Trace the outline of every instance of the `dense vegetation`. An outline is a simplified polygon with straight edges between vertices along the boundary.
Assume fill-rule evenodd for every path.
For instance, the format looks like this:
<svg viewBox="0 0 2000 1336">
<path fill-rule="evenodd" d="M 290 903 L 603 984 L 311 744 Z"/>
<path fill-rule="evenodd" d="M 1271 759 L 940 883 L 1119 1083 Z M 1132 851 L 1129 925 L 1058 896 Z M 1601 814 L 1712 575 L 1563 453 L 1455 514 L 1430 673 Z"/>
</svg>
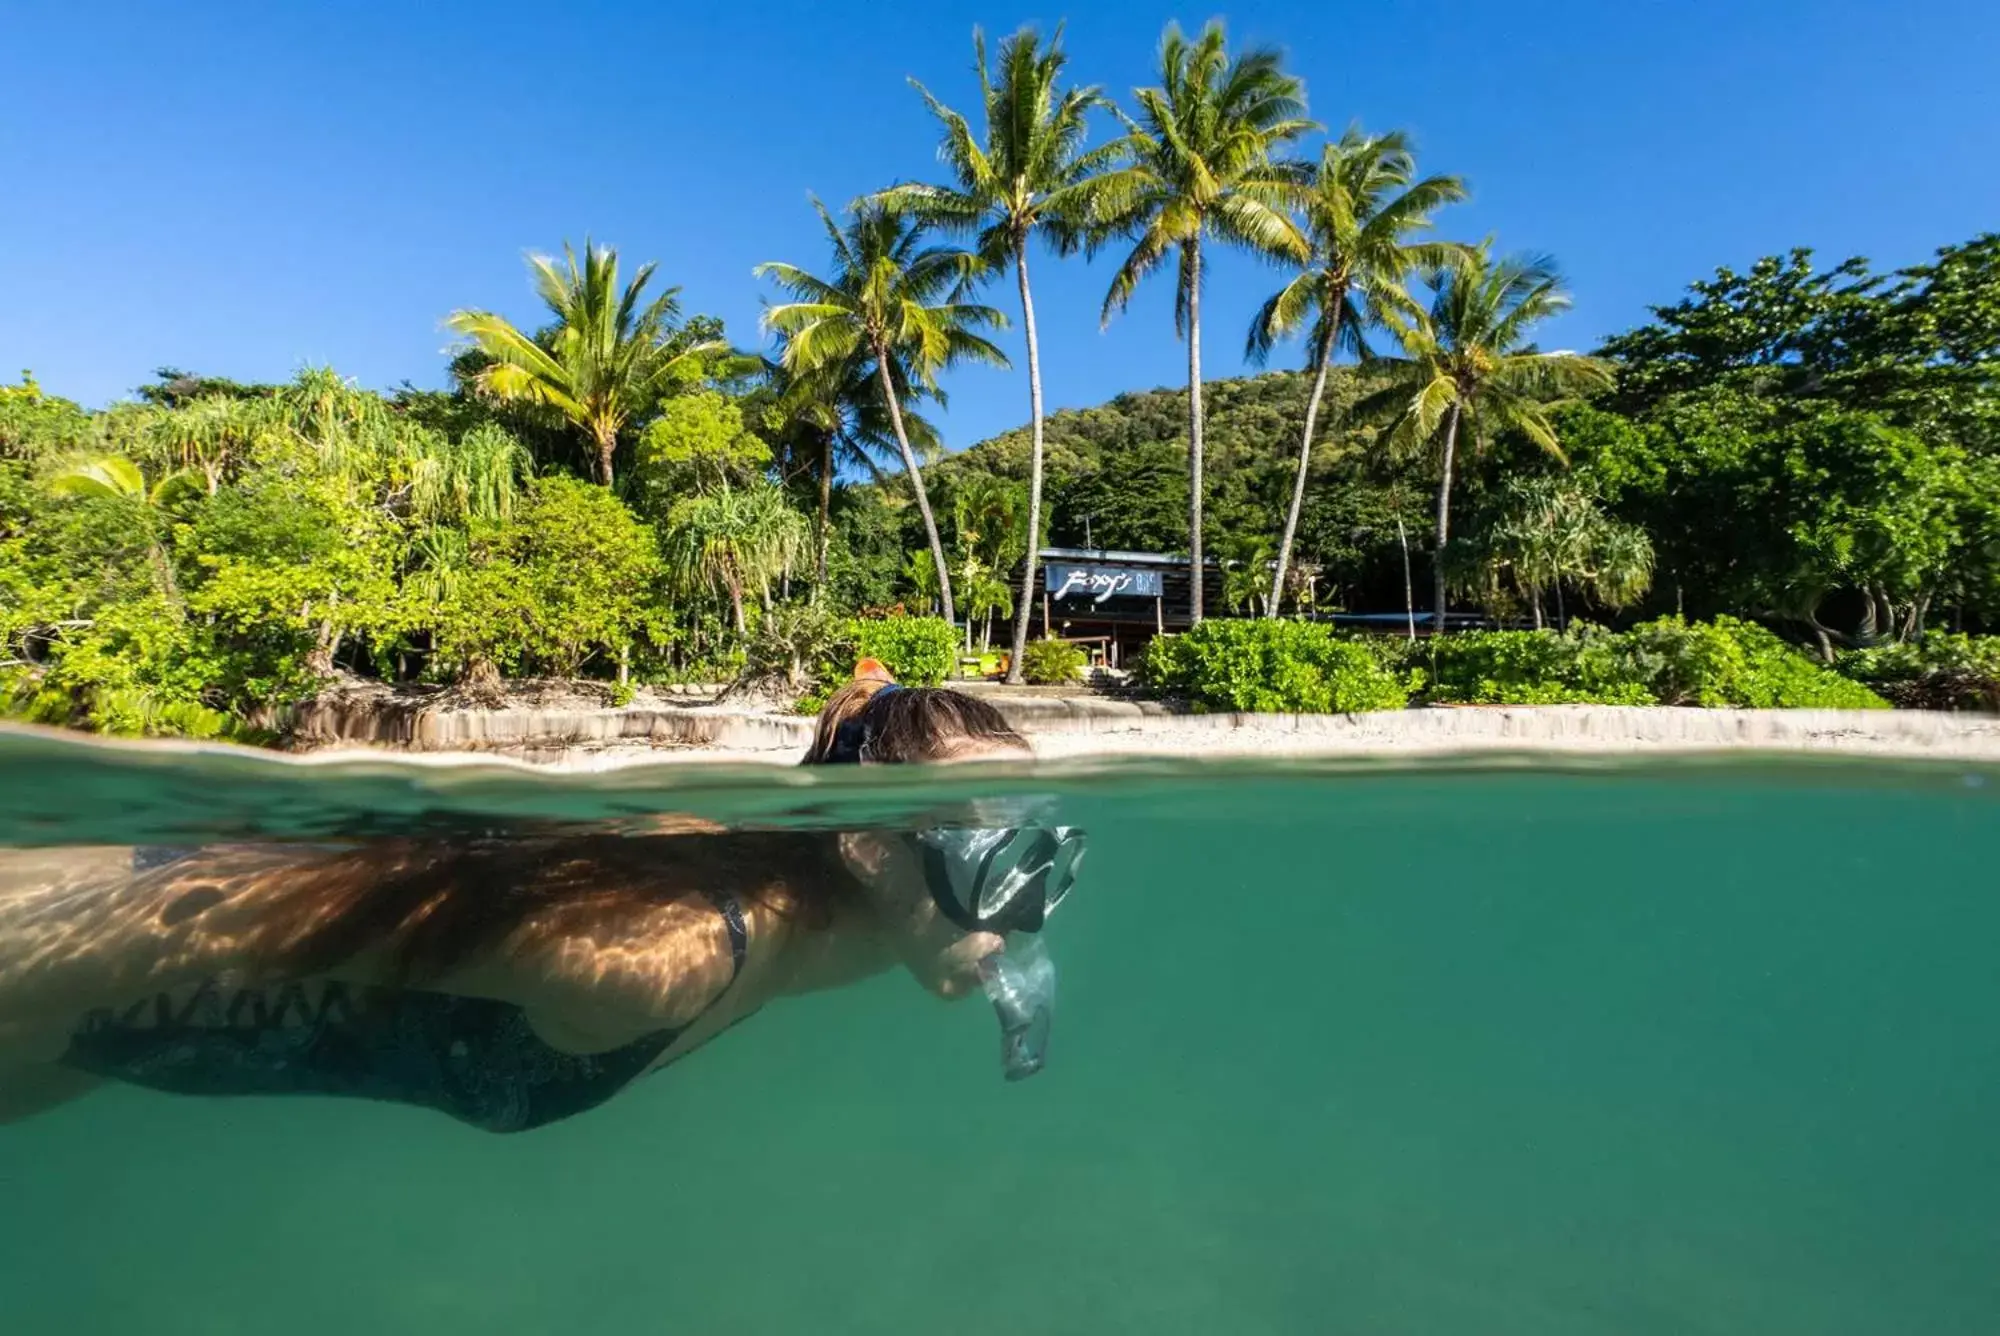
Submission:
<svg viewBox="0 0 2000 1336">
<path fill-rule="evenodd" d="M 1581 623 L 1563 631 L 1482 631 L 1411 641 L 1392 638 L 1342 639 L 1322 624 L 1292 621 L 1216 621 L 1152 642 L 1141 668 L 1143 678 L 1166 695 L 1183 697 L 1197 708 L 1278 712 L 1358 712 L 1424 704 L 1543 705 L 1572 704 L 1849 709 L 1884 708 L 1888 702 L 1867 687 L 1815 661 L 1762 627 L 1725 616 L 1708 625 L 1668 617 L 1616 632 Z"/>
<path fill-rule="evenodd" d="M 1993 707 L 1999 699 L 2000 427 L 2000 233 L 1977 237 L 1894 273 L 1795 251 L 1710 277 L 1589 357 L 1542 351 L 1534 328 L 1568 301 L 1553 264 L 1436 238 L 1434 216 L 1466 194 L 1456 177 L 1421 175 L 1405 137 L 1352 131 L 1309 154 L 1304 90 L 1273 51 L 1232 52 L 1214 26 L 1163 42 L 1159 78 L 1116 120 L 1103 92 L 1066 83 L 1060 43 L 1024 31 L 978 59 L 982 105 L 968 118 L 931 96 L 948 182 L 898 184 L 824 219 L 829 265 L 770 264 L 769 357 L 738 352 L 721 326 L 601 246 L 531 262 L 547 321 L 527 331 L 480 309 L 449 317 L 464 339 L 445 391 L 368 392 L 321 368 L 272 386 L 166 370 L 129 400 L 92 412 L 24 380 L 0 389 L 0 689 L 11 713 L 111 731 L 212 735 L 263 730 L 336 675 L 483 686 L 516 675 L 592 676 L 618 684 L 758 677 L 810 694 L 866 653 L 919 682 L 944 680 L 961 650 L 996 655 L 1013 620 L 1012 672 L 1044 681 L 1074 676 L 1074 651 L 1026 641 L 1038 543 L 1207 554 L 1220 607 L 1281 622 L 1210 624 L 1153 652 L 1152 680 L 1214 708 L 1369 709 L 1416 700 Z M 1108 320 L 1147 276 L 1172 270 L 1189 357 L 1185 387 L 1126 394 L 1094 409 L 1043 416 L 1029 271 L 1031 255 L 1109 254 Z M 938 450 L 939 373 L 964 362 L 1006 363 L 990 336 L 1009 316 L 976 296 L 1010 278 L 1028 332 L 1028 424 L 954 456 Z M 1305 369 L 1209 383 L 1200 378 L 1202 256 L 1219 245 L 1252 249 L 1281 268 L 1279 285 L 1241 338 L 1261 358 L 1300 338 Z M 1347 608 L 1441 620 L 1447 601 L 1523 630 L 1355 642 L 1311 619 Z"/>
</svg>

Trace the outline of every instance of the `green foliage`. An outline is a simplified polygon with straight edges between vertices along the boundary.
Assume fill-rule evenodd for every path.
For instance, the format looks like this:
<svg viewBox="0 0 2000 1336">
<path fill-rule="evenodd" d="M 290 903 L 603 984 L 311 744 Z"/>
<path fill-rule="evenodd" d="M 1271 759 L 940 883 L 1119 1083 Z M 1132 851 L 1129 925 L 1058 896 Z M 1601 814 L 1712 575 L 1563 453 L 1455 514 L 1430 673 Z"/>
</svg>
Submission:
<svg viewBox="0 0 2000 1336">
<path fill-rule="evenodd" d="M 1197 709 L 1259 712 L 1344 713 L 1402 708 L 1408 696 L 1408 684 L 1386 669 L 1367 647 L 1336 636 L 1322 624 L 1290 621 L 1209 621 L 1184 634 L 1155 638 L 1141 663 L 1141 680 L 1159 692 L 1186 697 Z"/>
<path fill-rule="evenodd" d="M 1052 638 L 1030 641 L 1023 653 L 1023 677 L 1028 683 L 1036 685 L 1065 685 L 1082 679 L 1087 662 L 1087 655 L 1081 648 L 1062 640 Z"/>
<path fill-rule="evenodd" d="M 715 390 L 700 390 L 672 397 L 661 404 L 659 416 L 640 433 L 635 471 L 635 500 L 643 499 L 651 511 L 663 515 L 676 497 L 696 491 L 746 486 L 760 480 L 773 461 L 770 446 L 747 428 L 738 403 Z"/>
<path fill-rule="evenodd" d="M 820 602 L 795 602 L 775 604 L 761 619 L 746 648 L 745 675 L 761 679 L 779 679 L 794 687 L 805 685 L 814 670 L 841 657 L 853 639 L 852 625 Z"/>
<path fill-rule="evenodd" d="M 1583 625 L 1563 633 L 1516 631 L 1477 632 L 1433 638 L 1410 652 L 1412 661 L 1422 665 L 1425 699 L 1436 703 L 1678 705 L 1711 707 L 1864 709 L 1884 707 L 1885 701 L 1865 688 L 1830 671 L 1761 626 L 1723 616 L 1708 624 L 1666 617 L 1618 634 Z"/>
<path fill-rule="evenodd" d="M 954 674 L 960 649 L 959 629 L 940 618 L 898 613 L 884 617 L 844 618 L 828 628 L 815 627 L 812 634 L 823 637 L 823 649 L 814 673 L 812 689 L 796 704 L 799 713 L 816 713 L 835 690 L 852 680 L 855 668 L 861 660 L 872 658 L 882 663 L 900 685 L 923 687 L 941 686 Z"/>
<path fill-rule="evenodd" d="M 1918 639 L 1852 651 L 1841 655 L 1837 667 L 1842 674 L 1867 685 L 1900 708 L 2000 711 L 2000 637 L 1933 632 Z"/>
<path fill-rule="evenodd" d="M 667 569 L 682 591 L 708 591 L 727 599 L 738 634 L 746 633 L 745 597 L 754 591 L 767 597 L 772 583 L 805 561 L 810 537 L 806 519 L 790 507 L 781 490 L 766 482 L 743 488 L 731 488 L 683 499 L 669 512 L 664 536 Z"/>
<path fill-rule="evenodd" d="M 440 659 L 466 677 L 481 677 L 495 670 L 514 672 L 533 669 L 564 676 L 575 675 L 593 655 L 620 658 L 638 636 L 662 570 L 654 534 L 606 491 L 569 478 L 538 479 L 512 520 L 479 522 L 472 529 L 472 563 L 437 612 L 436 649 Z"/>
<path fill-rule="evenodd" d="M 848 639 L 854 657 L 847 660 L 845 672 L 850 675 L 854 664 L 867 657 L 882 662 L 901 684 L 909 686 L 939 686 L 954 673 L 959 652 L 959 633 L 952 624 L 936 617 L 894 616 L 876 619 L 860 619 L 852 622 Z"/>
<path fill-rule="evenodd" d="M 1858 709 L 1885 708 L 1887 703 L 1871 691 L 1825 668 L 1763 627 L 1723 615 L 1707 625 L 1666 618 L 1634 628 L 1623 637 L 1622 653 L 1662 704 L 1716 707 Z"/>
<path fill-rule="evenodd" d="M 1978 469 L 1961 450 L 1867 413 L 1823 401 L 1774 399 L 1720 386 L 1664 400 L 1635 431 L 1602 432 L 1586 466 L 1605 480 L 1614 508 L 1656 536 L 1657 566 L 1694 597 L 1693 610 L 1706 613 L 1734 609 L 1816 624 L 1827 601 L 1844 591 L 1862 591 L 1902 620 L 1952 578 L 1968 576 L 1984 558 L 1972 549 L 1984 521 Z"/>
<path fill-rule="evenodd" d="M 667 288 L 648 301 L 642 296 L 655 267 L 642 264 L 628 285 L 620 289 L 617 252 L 587 242 L 582 262 L 566 243 L 563 265 L 550 256 L 530 256 L 536 288 L 555 323 L 541 336 L 530 336 L 491 311 L 462 310 L 449 317 L 450 327 L 467 338 L 485 360 L 474 379 L 479 389 L 497 400 L 532 405 L 562 417 L 589 439 L 600 483 L 613 483 L 615 453 L 628 424 L 672 391 L 698 382 L 709 360 L 727 351 L 719 337 L 686 337 L 679 321 L 678 288 Z"/>
<path fill-rule="evenodd" d="M 1409 660 L 1421 668 L 1426 701 L 1441 703 L 1541 705 L 1558 704 L 1650 705 L 1658 699 L 1645 683 L 1635 679 L 1617 649 L 1617 638 L 1583 626 L 1565 633 L 1509 631 L 1471 632 L 1427 639 L 1409 650 Z"/>
<path fill-rule="evenodd" d="M 1569 589 L 1612 611 L 1632 605 L 1645 595 L 1653 577 L 1654 553 L 1650 537 L 1640 527 L 1609 517 L 1598 498 L 1574 474 L 1510 477 L 1487 496 L 1468 526 L 1470 536 L 1452 549 L 1455 556 L 1447 569 L 1448 580 L 1479 595 L 1488 609 L 1530 609 L 1540 626 L 1547 595 Z"/>
<path fill-rule="evenodd" d="M 23 371 L 20 385 L 0 385 L 0 459 L 40 460 L 83 450 L 94 437 L 91 417 L 72 401 L 46 395 L 30 373 Z"/>
</svg>

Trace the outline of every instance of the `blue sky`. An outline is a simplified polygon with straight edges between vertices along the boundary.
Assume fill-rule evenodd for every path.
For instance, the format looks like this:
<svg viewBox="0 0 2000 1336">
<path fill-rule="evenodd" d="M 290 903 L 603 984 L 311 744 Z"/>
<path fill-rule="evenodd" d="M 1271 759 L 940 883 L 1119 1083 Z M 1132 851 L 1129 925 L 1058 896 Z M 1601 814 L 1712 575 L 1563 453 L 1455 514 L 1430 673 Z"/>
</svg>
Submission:
<svg viewBox="0 0 2000 1336">
<path fill-rule="evenodd" d="M 982 4 L 525 5 L 189 4 L 172 7 L 32 3 L 10 6 L 0 49 L 0 376 L 31 367 L 48 389 L 97 405 L 123 395 L 163 363 L 245 379 L 285 378 L 303 363 L 330 363 L 369 386 L 443 383 L 446 314 L 460 306 L 491 306 L 527 324 L 538 316 L 520 256 L 590 234 L 684 286 L 687 309 L 722 315 L 739 343 L 756 340 L 759 260 L 824 263 L 808 190 L 836 204 L 891 181 L 935 174 L 935 129 L 905 77 L 915 74 L 951 104 L 973 107 L 969 33 L 1065 19 L 1073 73 L 1121 97 L 1146 81 L 1165 21 L 1194 25 L 1219 12 L 1236 40 L 1284 46 L 1322 122 L 1411 130 L 1424 168 L 1466 176 L 1474 200 L 1444 215 L 1443 233 L 1554 253 L 1573 282 L 1577 304 L 1544 343 L 1585 348 L 1713 269 L 1799 244 L 1901 266 L 2000 223 L 2000 7 L 1987 0 L 1631 0 L 1627 3 L 1235 4 L 1216 12 L 1094 2 L 1041 11 Z M 1035 278 L 1050 404 L 1075 407 L 1185 378 L 1164 277 L 1102 334 L 1096 316 L 1111 265 L 1041 260 Z M 1234 257 L 1216 263 L 1205 299 L 1205 365 L 1213 377 L 1239 371 L 1245 321 L 1275 282 L 1270 271 Z M 1025 377 L 978 369 L 953 376 L 946 438 L 961 447 L 1025 418 Z"/>
</svg>

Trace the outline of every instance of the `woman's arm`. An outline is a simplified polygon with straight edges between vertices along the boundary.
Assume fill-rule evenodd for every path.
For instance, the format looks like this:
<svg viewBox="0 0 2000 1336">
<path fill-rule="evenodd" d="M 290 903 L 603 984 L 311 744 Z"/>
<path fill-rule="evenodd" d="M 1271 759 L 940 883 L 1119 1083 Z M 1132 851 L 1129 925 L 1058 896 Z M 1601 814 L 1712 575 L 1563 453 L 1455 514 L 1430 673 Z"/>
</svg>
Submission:
<svg viewBox="0 0 2000 1336">
<path fill-rule="evenodd" d="M 249 970 L 255 963 L 252 945 L 275 877 L 300 863 L 300 852 L 220 846 L 136 876 L 130 871 L 130 850 L 84 849 L 12 852 L 0 857 L 0 1053 L 48 1044 L 50 1029 L 66 1034 L 68 1024 L 89 1008 L 167 991 L 200 979 Z"/>
</svg>

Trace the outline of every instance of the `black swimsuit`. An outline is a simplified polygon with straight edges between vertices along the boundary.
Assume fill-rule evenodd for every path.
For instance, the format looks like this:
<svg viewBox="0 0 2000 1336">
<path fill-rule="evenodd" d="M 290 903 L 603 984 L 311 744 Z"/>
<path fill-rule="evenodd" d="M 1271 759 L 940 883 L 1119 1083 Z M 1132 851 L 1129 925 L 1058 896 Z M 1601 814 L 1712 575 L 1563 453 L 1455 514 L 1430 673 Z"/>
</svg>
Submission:
<svg viewBox="0 0 2000 1336">
<path fill-rule="evenodd" d="M 508 1132 L 534 1129 L 593 1108 L 634 1080 L 671 1047 L 687 1027 L 656 1031 L 610 1051 L 582 1056 L 555 1049 L 536 1035 L 520 1006 L 496 1000 L 434 992 L 329 983 L 316 996 L 296 982 L 271 989 L 227 988 L 209 980 L 190 998 L 155 997 L 121 1012 L 104 1009 L 89 1014 L 73 1035 L 62 1062 L 87 1073 L 167 1092 L 206 1095 L 306 1094 L 374 1099 L 431 1108 L 488 1131 Z M 732 985 L 747 955 L 748 935 L 741 907 L 732 897 L 712 897 L 728 928 L 733 962 Z"/>
</svg>

